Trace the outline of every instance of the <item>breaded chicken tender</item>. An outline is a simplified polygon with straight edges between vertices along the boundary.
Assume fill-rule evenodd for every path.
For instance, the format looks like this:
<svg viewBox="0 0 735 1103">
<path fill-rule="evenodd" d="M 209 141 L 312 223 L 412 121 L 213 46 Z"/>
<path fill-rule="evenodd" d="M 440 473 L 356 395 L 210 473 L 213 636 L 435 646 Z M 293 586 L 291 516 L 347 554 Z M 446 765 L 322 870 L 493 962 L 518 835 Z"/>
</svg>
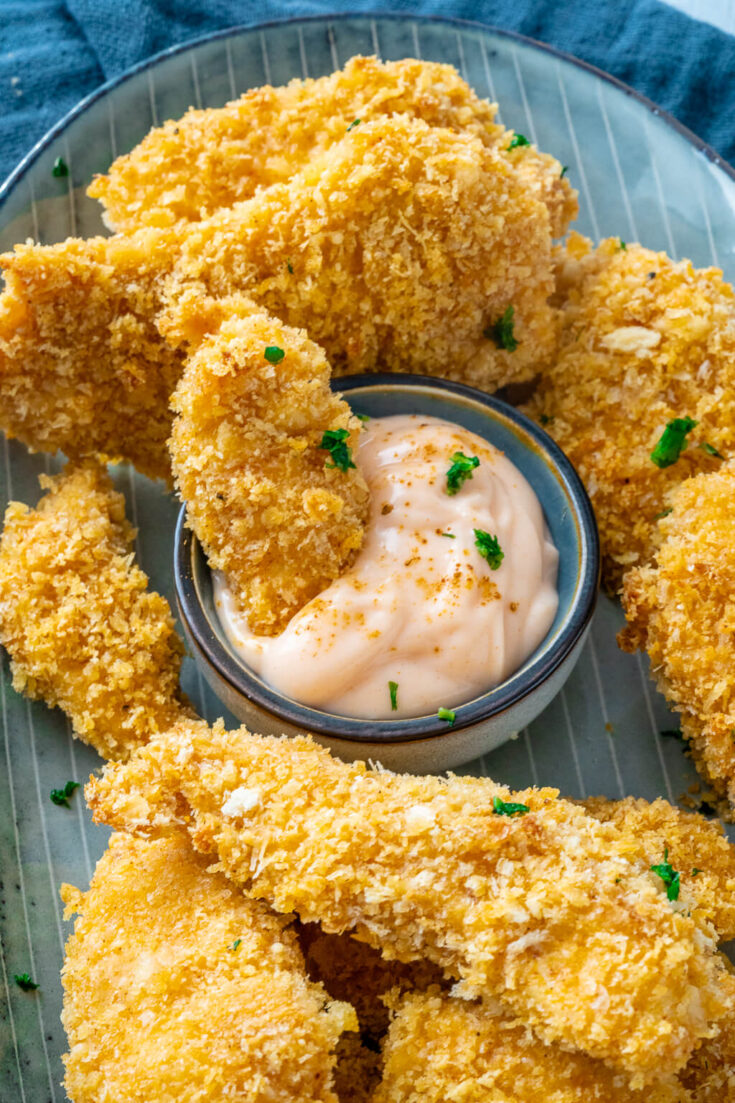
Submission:
<svg viewBox="0 0 735 1103">
<path fill-rule="evenodd" d="M 401 116 L 361 124 L 286 184 L 274 185 L 208 221 L 191 225 L 167 288 L 174 304 L 187 289 L 218 298 L 243 291 L 288 325 L 306 329 L 337 371 L 394 370 L 433 373 L 493 390 L 509 381 L 528 379 L 551 354 L 556 344 L 556 314 L 546 302 L 553 285 L 548 210 L 523 187 L 507 159 L 474 138 Z M 511 309 L 512 340 L 495 332 L 498 324 Z"/>
<path fill-rule="evenodd" d="M 54 246 L 20 245 L 0 258 L 7 286 L 0 298 L 0 424 L 8 436 L 16 437 L 35 451 L 63 451 L 72 458 L 98 453 L 110 460 L 127 459 L 150 478 L 169 477 L 169 462 L 165 445 L 170 429 L 168 402 L 181 370 L 181 353 L 164 345 L 155 327 L 161 277 L 173 264 L 175 234 L 145 230 L 134 237 L 98 238 L 86 241 L 71 239 Z"/>
<path fill-rule="evenodd" d="M 720 1033 L 713 1039 L 706 1042 L 696 1050 L 687 1067 L 681 1076 L 681 1080 L 691 1093 L 692 1103 L 735 1103 L 735 1012 L 731 1011 L 721 1023 Z M 725 975 L 723 982 L 731 999 L 735 997 L 735 976 Z"/>
<path fill-rule="evenodd" d="M 66 885 L 61 889 L 68 913 L 80 913 L 67 946 L 62 976 L 65 992 L 62 1020 L 68 1036 L 65 1087 L 73 1103 L 218 1103 L 226 1099 L 254 1103 L 336 1103 L 332 1080 L 336 1044 L 342 1030 L 355 1030 L 356 1020 L 350 1005 L 331 1002 L 323 988 L 307 979 L 298 945 L 288 922 L 236 891 L 222 876 L 206 873 L 206 862 L 194 854 L 184 836 L 151 842 L 116 834 L 98 865 L 87 894 Z"/>
<path fill-rule="evenodd" d="M 187 507 L 187 520 L 201 542 L 211 566 L 224 572 L 239 607 L 246 613 L 252 631 L 271 635 L 283 629 L 293 615 L 341 573 L 361 546 L 368 509 L 368 486 L 345 450 L 353 446 L 361 424 L 343 400 L 330 389 L 330 368 L 323 351 L 301 330 L 295 330 L 242 301 L 212 304 L 211 313 L 221 312 L 221 322 L 190 356 L 172 401 L 176 416 L 169 445 L 177 488 Z M 342 431 L 347 439 L 336 442 L 344 456 L 340 467 L 322 445 L 325 433 Z"/>
<path fill-rule="evenodd" d="M 346 129 L 380 117 L 401 114 L 477 137 L 488 147 L 506 151 L 514 135 L 495 122 L 497 106 L 479 98 L 451 66 L 411 59 L 388 62 L 360 56 L 352 58 L 343 69 L 318 79 L 294 80 L 282 87 L 262 86 L 219 109 L 190 110 L 181 118 L 154 129 L 130 153 L 117 158 L 106 175 L 96 177 L 87 193 L 102 200 L 110 227 L 127 232 L 146 226 L 169 226 L 181 220 L 196 222 L 252 196 L 257 189 L 288 181 L 310 161 L 343 137 Z M 507 152 L 528 186 L 549 209 L 554 237 L 562 236 L 577 213 L 576 196 L 556 159 L 525 144 Z"/>
<path fill-rule="evenodd" d="M 671 865 L 680 875 L 680 883 L 686 887 L 693 905 L 692 914 L 712 925 L 721 941 L 735 940 L 735 847 L 726 837 L 719 821 L 709 821 L 699 814 L 682 810 L 661 799 L 650 802 L 628 796 L 623 800 L 613 801 L 602 798 L 590 798 L 580 802 L 589 814 L 605 822 L 612 822 L 629 839 L 633 852 L 642 853 L 649 865 L 661 864 L 666 850 Z"/>
<path fill-rule="evenodd" d="M 710 783 L 735 806 L 735 642 L 735 464 L 729 463 L 716 473 L 699 475 L 683 482 L 671 500 L 673 511 L 659 522 L 662 543 L 652 566 L 627 572 L 624 583 L 623 604 L 629 624 L 618 636 L 623 650 L 645 649 L 650 657 L 652 674 L 661 690 L 682 716 L 682 733 L 688 739 L 696 761 Z"/>
<path fill-rule="evenodd" d="M 147 576 L 133 561 L 134 530 L 125 519 L 123 496 L 115 491 L 104 467 L 89 459 L 53 478 L 40 476 L 45 493 L 35 509 L 14 501 L 7 508 L 0 545 L 0 641 L 10 654 L 14 689 L 64 710 L 72 722 L 74 734 L 107 758 L 124 759 L 137 746 L 189 713 L 178 685 L 183 650 L 167 600 L 149 589 Z"/>
<path fill-rule="evenodd" d="M 664 254 L 609 238 L 592 252 L 589 241 L 572 234 L 560 267 L 559 292 L 563 297 L 561 350 L 553 366 L 546 370 L 528 411 L 545 426 L 576 466 L 592 499 L 600 532 L 603 556 L 603 583 L 610 592 L 619 590 L 624 570 L 649 563 L 658 543 L 656 520 L 669 505 L 669 492 L 691 474 L 716 469 L 723 461 L 701 444 L 727 456 L 735 453 L 735 295 L 719 269 L 694 269 L 689 261 L 674 262 Z M 689 417 L 697 422 L 679 459 L 662 469 L 650 457 L 669 420 Z"/>
<path fill-rule="evenodd" d="M 583 1054 L 567 1052 L 557 1047 L 543 1045 L 524 1025 L 479 1003 L 455 999 L 434 989 L 410 994 L 392 1002 L 396 1012 L 383 1050 L 384 1064 L 382 1080 L 373 1095 L 371 1103 L 446 1103 L 455 1100 L 465 1103 L 653 1103 L 691 1103 L 690 1093 L 669 1074 L 665 1080 L 639 1090 L 631 1089 L 624 1075 Z"/>
<path fill-rule="evenodd" d="M 550 790 L 530 790 L 512 797 L 531 811 L 509 816 L 501 810 L 511 794 L 485 779 L 400 776 L 340 762 L 306 738 L 280 740 L 184 721 L 140 750 L 128 765 L 108 766 L 103 779 L 91 781 L 86 791 L 96 818 L 138 832 L 159 832 L 186 825 L 197 848 L 218 860 L 219 867 L 248 893 L 333 933 L 349 931 L 398 961 L 426 958 L 462 980 L 465 994 L 500 997 L 505 1007 L 546 1042 L 582 1050 L 626 1072 L 635 1088 L 680 1068 L 728 1009 L 718 987 L 722 966 L 713 953 L 712 935 L 686 915 L 687 893 L 673 906 L 645 863 L 617 856 L 624 843 L 614 825 L 600 823 Z"/>
</svg>

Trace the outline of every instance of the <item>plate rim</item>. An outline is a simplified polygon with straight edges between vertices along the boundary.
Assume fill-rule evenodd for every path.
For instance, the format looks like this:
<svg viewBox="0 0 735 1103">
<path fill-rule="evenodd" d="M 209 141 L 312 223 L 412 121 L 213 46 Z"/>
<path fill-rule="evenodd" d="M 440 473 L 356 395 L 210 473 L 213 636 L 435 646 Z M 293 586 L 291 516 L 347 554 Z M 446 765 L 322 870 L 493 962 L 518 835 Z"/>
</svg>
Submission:
<svg viewBox="0 0 735 1103">
<path fill-rule="evenodd" d="M 673 115 L 634 88 L 602 69 L 552 45 L 514 31 L 478 21 L 446 16 L 395 11 L 356 11 L 340 10 L 309 15 L 291 16 L 260 22 L 246 22 L 196 36 L 168 47 L 140 61 L 97 87 L 66 113 L 33 145 L 0 186 L 0 216 L 10 197 L 42 154 L 67 128 L 93 104 L 132 78 L 164 61 L 197 47 L 247 31 L 254 31 L 289 25 L 356 21 L 368 19 L 388 22 L 397 21 L 444 25 L 458 29 L 485 32 L 528 46 L 585 71 L 611 85 L 646 108 L 649 113 L 660 119 L 681 136 L 713 165 L 735 183 L 735 167 L 713 148 Z"/>
</svg>

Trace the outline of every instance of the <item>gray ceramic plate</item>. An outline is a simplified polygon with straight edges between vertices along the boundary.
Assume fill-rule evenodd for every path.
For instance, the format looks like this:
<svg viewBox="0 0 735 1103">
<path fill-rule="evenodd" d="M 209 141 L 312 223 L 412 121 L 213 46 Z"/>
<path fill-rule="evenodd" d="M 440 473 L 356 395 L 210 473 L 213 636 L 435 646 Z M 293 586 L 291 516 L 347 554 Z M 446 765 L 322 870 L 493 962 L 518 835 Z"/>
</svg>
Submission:
<svg viewBox="0 0 735 1103">
<path fill-rule="evenodd" d="M 152 126 L 192 105 L 217 106 L 253 85 L 327 73 L 356 53 L 376 53 L 388 60 L 413 55 L 455 64 L 480 95 L 500 101 L 502 120 L 560 158 L 580 192 L 579 230 L 596 238 L 614 234 L 705 264 L 717 263 L 735 280 L 735 178 L 699 141 L 613 80 L 533 43 L 476 26 L 410 18 L 349 16 L 296 21 L 225 33 L 161 56 L 90 97 L 36 149 L 0 193 L 0 247 L 32 237 L 45 243 L 102 231 L 98 205 L 83 194 L 93 172 L 105 170 L 115 155 L 131 148 Z M 0 841 L 2 968 L 0 975 L 0 1100 L 4 1103 L 63 1101 L 60 964 L 68 926 L 62 919 L 57 886 L 66 880 L 85 887 L 107 832 L 93 826 L 79 794 L 68 811 L 51 804 L 47 792 L 70 779 L 83 780 L 100 762 L 93 753 L 71 739 L 64 718 L 15 695 L 3 660 L 1 700 Z M 622 618 L 619 609 L 602 598 L 582 657 L 564 691 L 527 732 L 467 769 L 487 773 L 516 787 L 542 781 L 574 796 L 599 793 L 676 799 L 697 779 L 679 744 L 658 734 L 677 725 L 649 683 L 643 660 L 619 653 L 614 638 Z M 138 553 L 153 585 L 173 600 L 171 558 L 177 504 L 157 486 L 123 468 L 116 476 L 128 499 L 130 516 L 139 527 Z M 57 459 L 29 455 L 21 445 L 5 442 L 0 474 L 2 505 L 11 497 L 35 503 L 38 473 L 61 467 Z M 208 718 L 222 711 L 188 664 L 184 676 L 186 690 Z M 13 984 L 13 974 L 27 971 L 42 985 L 36 994 L 25 994 Z M 60 154 L 72 169 L 68 180 L 53 178 L 50 168 Z"/>
</svg>

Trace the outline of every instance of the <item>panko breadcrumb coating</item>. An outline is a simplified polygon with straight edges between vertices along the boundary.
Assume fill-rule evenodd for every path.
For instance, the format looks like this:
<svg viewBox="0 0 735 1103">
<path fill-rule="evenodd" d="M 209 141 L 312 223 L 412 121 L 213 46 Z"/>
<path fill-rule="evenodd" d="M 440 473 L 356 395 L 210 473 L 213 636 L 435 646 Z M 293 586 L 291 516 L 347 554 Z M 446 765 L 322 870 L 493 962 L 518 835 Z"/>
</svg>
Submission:
<svg viewBox="0 0 735 1103">
<path fill-rule="evenodd" d="M 181 118 L 154 129 L 129 153 L 116 159 L 107 174 L 96 177 L 87 193 L 102 200 L 110 226 L 119 231 L 130 231 L 145 226 L 169 226 L 180 220 L 198 221 L 253 195 L 258 188 L 286 182 L 307 163 L 343 137 L 348 128 L 379 117 L 403 114 L 477 137 L 488 147 L 506 151 L 513 135 L 495 121 L 497 106 L 479 98 L 451 66 L 411 59 L 387 62 L 357 55 L 344 68 L 320 79 L 294 80 L 282 87 L 263 86 L 252 90 L 220 109 L 190 110 Z M 507 151 L 530 189 L 549 207 L 554 237 L 562 237 L 577 212 L 576 196 L 556 159 L 526 144 Z"/>
<path fill-rule="evenodd" d="M 608 238 L 593 252 L 588 241 L 572 233 L 560 267 L 559 290 L 564 297 L 561 345 L 556 362 L 546 371 L 528 410 L 560 444 L 579 472 L 591 498 L 599 526 L 603 556 L 603 583 L 610 592 L 618 591 L 624 570 L 648 563 L 658 543 L 656 519 L 669 505 L 668 493 L 692 473 L 717 469 L 722 460 L 698 447 L 705 443 L 726 456 L 735 454 L 735 295 L 719 269 L 694 269 L 689 261 L 674 262 L 664 254 Z M 649 458 L 669 420 L 688 417 L 699 421 L 678 461 L 662 469 Z"/>
<path fill-rule="evenodd" d="M 335 1046 L 342 1031 L 356 1029 L 354 1011 L 346 1004 L 332 1003 L 322 987 L 308 980 L 293 931 L 262 904 L 246 899 L 220 875 L 207 874 L 205 861 L 193 853 L 185 837 L 150 842 L 116 834 L 98 865 L 87 894 L 66 885 L 61 889 L 68 913 L 80 913 L 67 946 L 62 976 L 65 992 L 62 1020 L 68 1036 L 65 1086 L 72 1103 L 218 1103 L 226 1099 L 254 1103 L 338 1103 L 332 1087 Z"/>
<path fill-rule="evenodd" d="M 681 714 L 683 735 L 689 740 L 695 759 L 711 784 L 735 806 L 735 640 L 735 464 L 729 463 L 716 473 L 699 475 L 682 483 L 672 498 L 673 511 L 659 522 L 662 543 L 652 566 L 627 572 L 624 582 L 623 605 L 629 624 L 618 636 L 624 650 L 646 649 L 650 657 L 652 674 L 662 692 Z"/>
<path fill-rule="evenodd" d="M 411 993 L 394 1002 L 395 1014 L 383 1051 L 384 1062 L 383 1077 L 370 1103 L 444 1103 L 455 1100 L 465 1103 L 653 1103 L 691 1103 L 690 1095 L 667 1070 L 661 1069 L 664 1081 L 636 1090 L 629 1087 L 626 1076 L 581 1053 L 570 1053 L 556 1047 L 542 1045 L 524 1025 L 476 1002 L 454 999 L 434 989 L 427 992 Z"/>
<path fill-rule="evenodd" d="M 713 1039 L 704 1043 L 694 1054 L 681 1077 L 681 1081 L 691 1092 L 692 1103 L 735 1103 L 735 1011 L 731 1011 L 721 1023 L 720 1033 Z M 725 975 L 723 982 L 731 998 L 735 998 L 735 976 Z"/>
<path fill-rule="evenodd" d="M 681 884 L 686 887 L 693 905 L 692 914 L 699 920 L 712 924 L 720 941 L 735 940 L 735 845 L 729 842 L 719 821 L 709 821 L 699 814 L 682 810 L 659 798 L 652 802 L 627 796 L 624 800 L 611 801 L 604 798 L 590 798 L 580 802 L 588 813 L 603 821 L 614 823 L 629 839 L 633 852 L 642 853 L 650 866 L 664 861 L 664 852 L 668 850 L 668 861 L 680 875 Z"/>
<path fill-rule="evenodd" d="M 96 818 L 136 832 L 159 832 L 186 825 L 197 848 L 218 858 L 219 868 L 250 894 L 335 934 L 348 931 L 397 960 L 428 959 L 462 980 L 465 993 L 497 997 L 544 1041 L 580 1049 L 626 1071 L 636 1088 L 680 1067 L 728 1009 L 718 987 L 723 964 L 714 956 L 712 938 L 686 914 L 688 895 L 673 905 L 644 862 L 617 856 L 623 841 L 614 825 L 600 823 L 550 790 L 530 790 L 510 798 L 529 805 L 529 813 L 512 817 L 494 811 L 493 797 L 509 799 L 509 791 L 484 779 L 403 776 L 337 761 L 307 738 L 281 740 L 185 721 L 142 748 L 128 765 L 108 766 L 102 780 L 92 780 L 86 791 Z"/>
<path fill-rule="evenodd" d="M 63 451 L 72 458 L 97 453 L 111 460 L 126 459 L 151 478 L 169 478 L 169 464 L 165 443 L 170 430 L 169 398 L 181 371 L 181 354 L 163 344 L 153 322 L 160 307 L 158 289 L 162 276 L 172 265 L 176 235 L 169 232 L 143 231 L 135 236 L 83 241 L 72 239 L 52 246 L 20 245 L 0 258 L 7 286 L 0 298 L 0 427 L 35 451 Z"/>
<path fill-rule="evenodd" d="M 188 713 L 178 683 L 183 650 L 167 600 L 149 589 L 147 576 L 133 561 L 134 530 L 125 519 L 123 496 L 115 491 L 104 467 L 89 459 L 53 478 L 41 475 L 41 485 L 47 492 L 34 510 L 17 501 L 8 504 L 0 545 L 0 640 L 10 654 L 14 689 L 64 710 L 72 722 L 74 734 L 107 758 L 121 759 L 154 734 Z"/>
<path fill-rule="evenodd" d="M 368 508 L 368 488 L 356 466 L 344 471 L 334 464 L 329 452 L 320 447 L 325 431 L 345 429 L 351 433 L 346 442 L 353 450 L 360 425 L 346 403 L 330 389 L 331 371 L 323 351 L 301 330 L 291 329 L 263 311 L 253 313 L 252 304 L 228 301 L 213 305 L 213 312 L 221 311 L 221 324 L 192 352 L 171 403 L 177 415 L 169 444 L 177 487 L 187 507 L 187 519 L 206 552 L 210 565 L 224 572 L 239 607 L 246 613 L 251 630 L 270 635 L 282 630 L 294 614 L 340 575 L 361 547 Z"/>
<path fill-rule="evenodd" d="M 167 290 L 174 304 L 186 288 L 220 298 L 236 292 L 245 293 L 287 324 L 303 329 L 323 348 L 336 371 L 397 370 L 439 374 L 493 390 L 509 381 L 528 379 L 551 354 L 556 344 L 556 315 L 546 301 L 553 284 L 548 210 L 530 194 L 504 156 L 483 146 L 479 139 L 401 116 L 361 124 L 286 184 L 276 184 L 206 222 L 190 225 Z M 511 306 L 516 348 L 501 348 L 491 330 Z"/>
</svg>

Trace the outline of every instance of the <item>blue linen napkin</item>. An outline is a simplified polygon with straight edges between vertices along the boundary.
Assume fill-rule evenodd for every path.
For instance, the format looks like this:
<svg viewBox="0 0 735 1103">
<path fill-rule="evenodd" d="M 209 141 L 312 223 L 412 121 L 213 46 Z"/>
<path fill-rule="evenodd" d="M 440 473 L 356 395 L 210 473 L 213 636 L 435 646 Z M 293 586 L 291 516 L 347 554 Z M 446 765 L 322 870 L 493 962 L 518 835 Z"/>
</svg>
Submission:
<svg viewBox="0 0 735 1103">
<path fill-rule="evenodd" d="M 137 62 L 169 46 L 227 26 L 339 10 L 340 0 L 331 5 L 307 0 L 259 0 L 258 5 L 229 0 L 1 0 L 0 15 L 3 25 L 0 44 L 0 181 L 56 120 L 98 85 Z M 688 17 L 656 0 L 562 0 L 388 0 L 349 0 L 350 12 L 387 10 L 458 17 L 488 23 L 547 42 L 617 76 L 665 108 L 730 161 L 735 162 L 735 38 Z"/>
</svg>

